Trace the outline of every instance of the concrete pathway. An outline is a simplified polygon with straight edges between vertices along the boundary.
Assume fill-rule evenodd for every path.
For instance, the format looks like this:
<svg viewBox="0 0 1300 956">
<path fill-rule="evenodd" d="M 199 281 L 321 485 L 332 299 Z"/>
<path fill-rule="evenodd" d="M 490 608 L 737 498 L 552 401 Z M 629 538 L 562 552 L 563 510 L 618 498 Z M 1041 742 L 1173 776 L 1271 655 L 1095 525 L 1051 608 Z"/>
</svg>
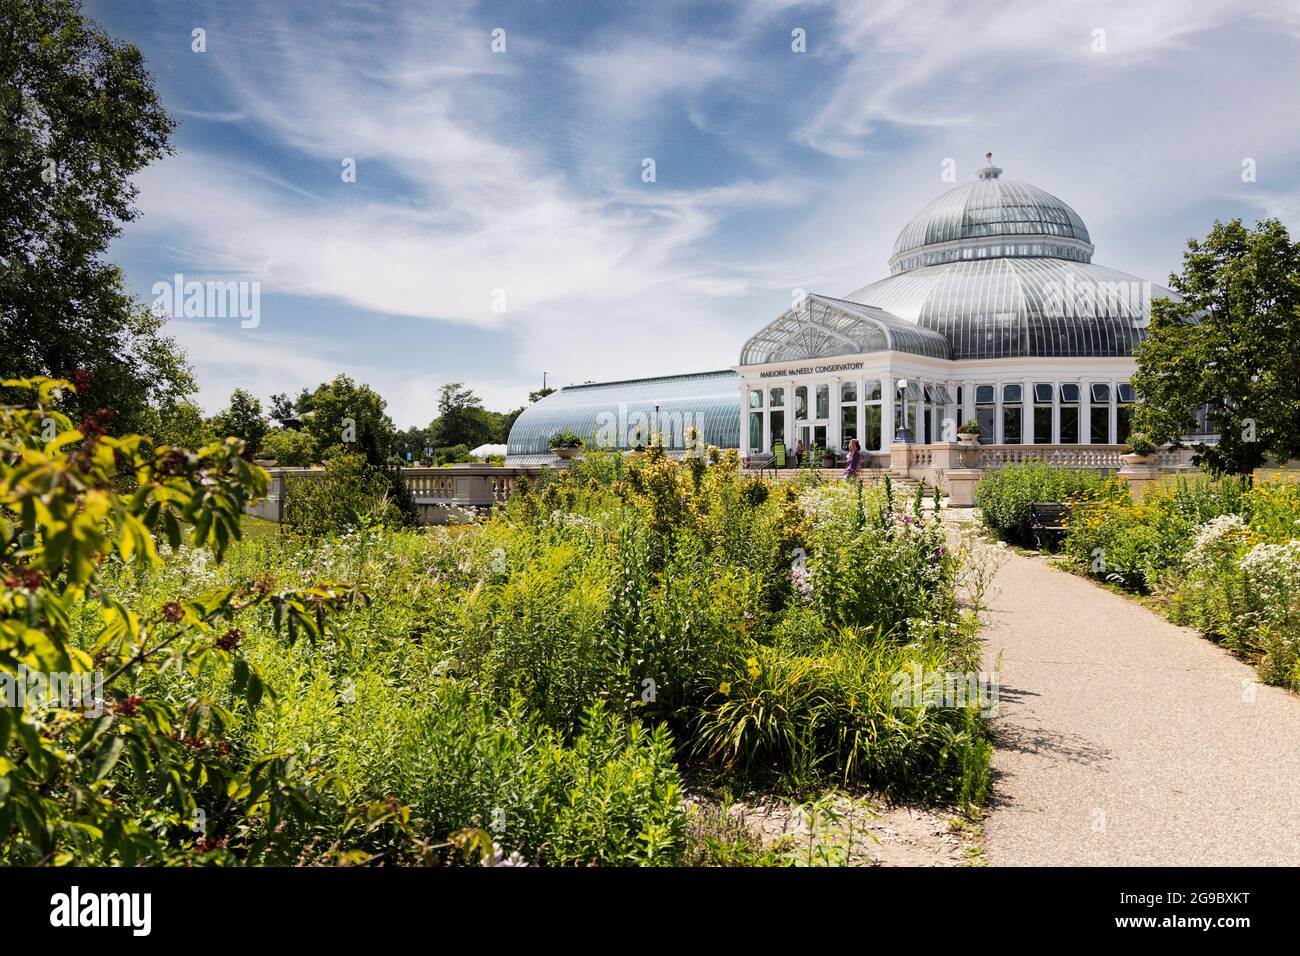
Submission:
<svg viewBox="0 0 1300 956">
<path fill-rule="evenodd" d="M 986 667 L 1000 671 L 1001 691 L 992 795 L 985 827 L 985 856 L 992 865 L 1300 865 L 1300 697 L 1256 683 L 1253 669 L 1188 629 L 1174 626 L 1150 610 L 1080 577 L 1050 568 L 1045 559 L 1008 553 L 997 575 L 985 632 Z"/>
</svg>

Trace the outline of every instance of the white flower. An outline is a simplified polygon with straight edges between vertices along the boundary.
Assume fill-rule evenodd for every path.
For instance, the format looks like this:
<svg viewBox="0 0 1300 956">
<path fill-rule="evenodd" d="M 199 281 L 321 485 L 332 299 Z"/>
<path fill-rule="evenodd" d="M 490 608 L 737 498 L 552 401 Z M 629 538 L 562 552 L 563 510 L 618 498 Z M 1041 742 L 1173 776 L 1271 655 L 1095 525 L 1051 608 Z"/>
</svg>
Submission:
<svg viewBox="0 0 1300 956">
<path fill-rule="evenodd" d="M 1194 535 L 1192 544 L 1185 556 L 1184 561 L 1189 567 L 1206 569 L 1213 568 L 1231 555 L 1236 548 L 1245 538 L 1249 530 L 1243 518 L 1235 513 L 1215 517 L 1198 528 Z"/>
<path fill-rule="evenodd" d="M 1253 594 L 1261 604 L 1259 616 L 1266 623 L 1280 623 L 1295 613 L 1295 603 L 1300 596 L 1300 538 L 1281 545 L 1262 543 L 1256 545 L 1240 559 L 1239 566 L 1248 578 Z"/>
<path fill-rule="evenodd" d="M 492 856 L 484 860 L 482 865 L 486 867 L 524 867 L 528 865 L 517 851 L 512 851 L 507 858 L 500 845 L 494 842 Z"/>
</svg>

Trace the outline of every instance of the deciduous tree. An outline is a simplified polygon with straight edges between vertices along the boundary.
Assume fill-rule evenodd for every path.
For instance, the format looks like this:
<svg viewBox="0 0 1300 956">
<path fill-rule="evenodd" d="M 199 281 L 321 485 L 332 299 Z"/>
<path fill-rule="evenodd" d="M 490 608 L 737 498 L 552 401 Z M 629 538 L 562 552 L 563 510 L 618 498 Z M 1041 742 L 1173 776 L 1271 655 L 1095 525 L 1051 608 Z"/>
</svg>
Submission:
<svg viewBox="0 0 1300 956">
<path fill-rule="evenodd" d="M 1216 223 L 1204 241 L 1189 240 L 1182 272 L 1171 277 L 1171 286 L 1183 300 L 1160 299 L 1154 303 L 1149 338 L 1135 350 L 1139 368 L 1132 381 L 1144 400 L 1135 414 L 1134 428 L 1157 441 L 1173 441 L 1193 430 L 1195 410 L 1207 405 L 1212 426 L 1219 434 L 1218 443 L 1198 446 L 1198 459 L 1216 473 L 1248 473 L 1269 457 L 1285 461 L 1300 456 L 1300 244 L 1292 242 L 1286 229 L 1275 219 L 1260 221 L 1252 231 L 1238 219 Z"/>
<path fill-rule="evenodd" d="M 111 241 L 136 214 L 133 175 L 168 152 L 173 123 L 162 107 L 138 48 L 112 39 L 82 15 L 75 0 L 0 0 L 0 251 L 0 374 L 23 376 L 49 373 L 76 378 L 79 390 L 68 398 L 67 410 L 75 418 L 104 407 L 113 411 L 107 427 L 115 431 L 137 430 L 147 423 L 147 407 L 174 404 L 195 388 L 177 344 L 164 333 L 163 320 L 126 293 L 120 269 L 102 259 Z"/>
</svg>

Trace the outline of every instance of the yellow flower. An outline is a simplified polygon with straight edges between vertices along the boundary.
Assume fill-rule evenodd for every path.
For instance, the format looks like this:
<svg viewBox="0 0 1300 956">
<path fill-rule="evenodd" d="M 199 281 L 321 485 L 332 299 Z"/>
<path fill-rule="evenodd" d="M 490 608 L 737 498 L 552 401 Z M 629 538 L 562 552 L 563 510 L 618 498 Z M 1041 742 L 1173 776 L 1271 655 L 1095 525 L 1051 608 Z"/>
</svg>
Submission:
<svg viewBox="0 0 1300 956">
<path fill-rule="evenodd" d="M 729 695 L 731 687 L 729 682 L 724 681 L 720 685 L 719 692 L 725 696 Z"/>
<path fill-rule="evenodd" d="M 748 669 L 748 673 L 751 680 L 757 678 L 760 673 L 760 668 L 756 657 L 751 656 L 747 661 Z"/>
</svg>

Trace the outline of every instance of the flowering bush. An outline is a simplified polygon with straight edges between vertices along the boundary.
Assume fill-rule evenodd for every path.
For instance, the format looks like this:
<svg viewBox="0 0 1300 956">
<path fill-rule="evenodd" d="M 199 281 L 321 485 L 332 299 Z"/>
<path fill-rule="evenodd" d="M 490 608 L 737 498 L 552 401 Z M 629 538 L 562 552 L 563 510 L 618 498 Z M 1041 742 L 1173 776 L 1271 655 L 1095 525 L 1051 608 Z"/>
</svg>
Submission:
<svg viewBox="0 0 1300 956">
<path fill-rule="evenodd" d="M 1239 568 L 1244 574 L 1256 603 L 1258 620 L 1264 626 L 1283 627 L 1295 623 L 1300 612 L 1300 540 L 1293 540 L 1283 545 L 1260 543 L 1251 548 L 1239 561 Z"/>
<path fill-rule="evenodd" d="M 1189 569 L 1202 570 L 1218 570 L 1231 563 L 1250 539 L 1250 529 L 1243 518 L 1235 513 L 1216 517 L 1200 526 L 1192 538 L 1191 545 L 1184 556 L 1183 562 Z"/>
<path fill-rule="evenodd" d="M 1259 664 L 1261 676 L 1266 680 L 1300 688 L 1300 673 L 1296 666 L 1300 621 L 1295 601 L 1300 588 L 1300 489 L 1294 484 L 1264 483 L 1251 487 L 1239 479 L 1167 479 L 1135 503 L 1127 494 L 1109 494 L 1072 517 L 1064 548 L 1082 571 L 1131 589 L 1161 595 L 1175 621 L 1191 625 Z"/>
</svg>

